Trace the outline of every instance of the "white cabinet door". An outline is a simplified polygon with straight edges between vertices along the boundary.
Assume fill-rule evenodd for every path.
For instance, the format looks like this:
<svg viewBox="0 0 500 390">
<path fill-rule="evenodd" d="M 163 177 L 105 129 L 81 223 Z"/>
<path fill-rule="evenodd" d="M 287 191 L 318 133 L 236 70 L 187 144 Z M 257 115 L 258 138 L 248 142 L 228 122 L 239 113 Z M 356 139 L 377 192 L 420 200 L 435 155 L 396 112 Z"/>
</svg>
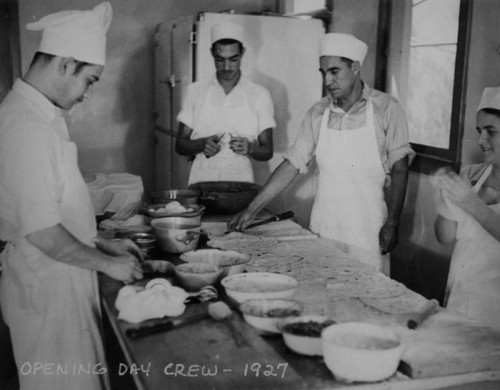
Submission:
<svg viewBox="0 0 500 390">
<path fill-rule="evenodd" d="M 195 27 L 195 17 L 186 17 L 175 21 L 162 23 L 157 27 L 155 39 L 155 122 L 157 130 L 156 143 L 156 189 L 184 188 L 187 186 L 190 164 L 187 157 L 177 155 L 175 151 L 175 137 L 178 128 L 176 118 L 181 106 L 182 98 L 187 86 L 193 81 L 193 62 L 194 48 L 191 43 L 192 33 Z"/>
<path fill-rule="evenodd" d="M 274 157 L 268 162 L 254 162 L 253 166 L 257 183 L 264 184 L 273 170 L 283 161 L 283 154 L 294 142 L 298 134 L 300 125 L 306 112 L 322 95 L 322 81 L 319 69 L 319 47 L 320 37 L 325 33 L 321 20 L 269 16 L 204 13 L 198 24 L 198 34 L 196 52 L 195 74 L 197 79 L 209 77 L 216 71 L 209 49 L 211 45 L 210 32 L 212 26 L 223 21 L 232 21 L 242 26 L 244 31 L 246 51 L 242 61 L 242 71 L 246 77 L 268 89 L 272 96 L 277 126 L 274 132 Z M 310 174 L 299 176 L 287 190 L 271 204 L 271 210 L 278 212 L 291 208 L 296 212 L 299 223 L 308 227 L 310 212 L 316 189 L 316 177 L 312 171 Z"/>
</svg>

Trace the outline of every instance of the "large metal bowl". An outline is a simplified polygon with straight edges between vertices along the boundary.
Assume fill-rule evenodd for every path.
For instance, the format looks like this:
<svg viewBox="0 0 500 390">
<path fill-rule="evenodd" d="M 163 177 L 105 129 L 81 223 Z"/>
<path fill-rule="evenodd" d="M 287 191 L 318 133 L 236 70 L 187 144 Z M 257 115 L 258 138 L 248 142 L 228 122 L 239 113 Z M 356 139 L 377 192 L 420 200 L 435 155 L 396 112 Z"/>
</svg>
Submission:
<svg viewBox="0 0 500 390">
<path fill-rule="evenodd" d="M 258 184 L 247 182 L 221 181 L 214 181 L 210 182 L 200 182 L 189 185 L 189 188 L 197 193 L 198 197 L 198 202 L 204 206 L 206 214 L 235 214 L 245 209 L 255 197 L 261 188 Z"/>
<path fill-rule="evenodd" d="M 176 217 L 163 217 L 165 218 L 152 219 L 151 224 L 158 240 L 158 244 L 163 251 L 170 253 L 183 253 L 183 252 L 195 250 L 198 244 L 200 232 L 201 232 L 201 222 L 197 221 L 192 218 Z"/>
</svg>

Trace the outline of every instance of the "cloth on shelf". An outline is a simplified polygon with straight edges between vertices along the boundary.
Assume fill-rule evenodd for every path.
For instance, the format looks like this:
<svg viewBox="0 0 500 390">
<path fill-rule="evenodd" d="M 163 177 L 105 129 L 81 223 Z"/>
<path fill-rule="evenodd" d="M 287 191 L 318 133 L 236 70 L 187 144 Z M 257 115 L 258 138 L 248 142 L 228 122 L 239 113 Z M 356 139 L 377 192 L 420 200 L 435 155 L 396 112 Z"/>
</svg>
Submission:
<svg viewBox="0 0 500 390">
<path fill-rule="evenodd" d="M 89 190 L 96 217 L 97 215 L 103 215 L 107 212 L 114 213 L 112 218 L 125 220 L 136 214 L 142 203 L 144 191 L 143 183 L 141 177 L 127 173 L 114 173 L 108 174 L 102 173 L 98 173 L 86 179 L 86 183 Z"/>
</svg>

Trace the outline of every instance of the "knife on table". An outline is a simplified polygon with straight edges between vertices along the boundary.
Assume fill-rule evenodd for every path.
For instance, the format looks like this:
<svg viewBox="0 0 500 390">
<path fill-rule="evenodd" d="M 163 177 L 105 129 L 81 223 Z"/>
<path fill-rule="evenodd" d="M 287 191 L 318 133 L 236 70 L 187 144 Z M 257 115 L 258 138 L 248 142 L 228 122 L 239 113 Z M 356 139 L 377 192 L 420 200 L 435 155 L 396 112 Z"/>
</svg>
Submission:
<svg viewBox="0 0 500 390">
<path fill-rule="evenodd" d="M 295 213 L 292 211 L 286 211 L 286 212 L 267 218 L 263 220 L 252 223 L 247 226 L 244 230 L 245 230 L 265 224 L 293 218 L 295 217 Z M 230 233 L 230 231 L 227 231 L 223 233 L 226 234 Z"/>
<path fill-rule="evenodd" d="M 160 322 L 154 322 L 130 328 L 125 330 L 125 334 L 130 338 L 134 339 L 159 333 L 190 324 L 194 323 L 206 318 L 210 317 L 207 311 L 196 315 L 181 318 L 161 320 Z"/>
<path fill-rule="evenodd" d="M 269 223 L 293 218 L 295 215 L 293 211 L 287 211 L 285 212 L 280 214 L 263 220 L 252 223 L 245 228 L 247 229 L 252 228 L 258 226 Z"/>
</svg>

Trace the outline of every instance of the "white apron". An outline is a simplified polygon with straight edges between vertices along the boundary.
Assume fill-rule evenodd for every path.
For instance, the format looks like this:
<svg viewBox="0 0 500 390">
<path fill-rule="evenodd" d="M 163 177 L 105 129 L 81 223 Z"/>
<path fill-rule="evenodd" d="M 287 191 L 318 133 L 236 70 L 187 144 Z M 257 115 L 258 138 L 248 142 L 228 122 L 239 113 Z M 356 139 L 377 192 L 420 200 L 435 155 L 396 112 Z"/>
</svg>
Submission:
<svg viewBox="0 0 500 390">
<path fill-rule="evenodd" d="M 189 184 L 205 181 L 239 181 L 254 182 L 254 175 L 250 159 L 246 156 L 239 155 L 233 152 L 229 146 L 230 135 L 234 136 L 247 137 L 252 143 L 258 139 L 258 117 L 250 105 L 247 94 L 242 91 L 244 98 L 243 105 L 236 107 L 227 105 L 219 106 L 211 102 L 211 92 L 207 93 L 199 114 L 195 116 L 194 129 L 197 138 L 207 137 L 215 134 L 220 135 L 224 134 L 223 138 L 219 143 L 221 150 L 215 155 L 208 158 L 202 153 L 197 154 L 193 162 L 189 180 Z M 225 102 L 229 102 L 228 95 Z"/>
<path fill-rule="evenodd" d="M 387 212 L 383 190 L 386 177 L 379 154 L 375 133 L 373 108 L 370 98 L 367 102 L 365 127 L 349 130 L 335 130 L 327 127 L 330 109 L 326 109 L 323 115 L 318 142 L 316 149 L 316 155 L 319 171 L 317 192 L 311 215 L 310 229 L 322 237 L 335 241 L 339 248 L 361 261 L 389 274 L 389 255 L 381 255 L 379 243 L 379 232 L 387 216 Z"/>
<path fill-rule="evenodd" d="M 446 307 L 500 330 L 500 242 L 490 235 L 472 216 L 461 209 L 454 207 L 455 215 L 457 219 L 457 240 L 450 265 L 450 269 L 445 297 L 445 303 Z M 492 171 L 491 166 L 489 166 L 473 188 L 475 192 L 479 190 Z M 500 213 L 500 204 L 488 205 L 493 212 Z"/>
<path fill-rule="evenodd" d="M 20 382 L 20 390 L 98 390 L 109 387 L 108 378 L 102 371 L 107 369 L 100 330 L 100 310 L 96 272 L 54 261 L 29 244 L 24 237 L 14 235 L 8 238 L 11 243 L 3 259 L 3 271 L 0 296 L 5 322 L 9 325 Z M 62 223 L 72 234 L 87 245 L 91 245 L 96 233 L 94 214 L 88 191 L 77 165 L 77 151 L 74 143 L 61 140 L 61 178 L 64 186 L 60 202 L 60 214 L 63 218 Z M 57 131 L 68 132 L 65 125 Z"/>
</svg>

